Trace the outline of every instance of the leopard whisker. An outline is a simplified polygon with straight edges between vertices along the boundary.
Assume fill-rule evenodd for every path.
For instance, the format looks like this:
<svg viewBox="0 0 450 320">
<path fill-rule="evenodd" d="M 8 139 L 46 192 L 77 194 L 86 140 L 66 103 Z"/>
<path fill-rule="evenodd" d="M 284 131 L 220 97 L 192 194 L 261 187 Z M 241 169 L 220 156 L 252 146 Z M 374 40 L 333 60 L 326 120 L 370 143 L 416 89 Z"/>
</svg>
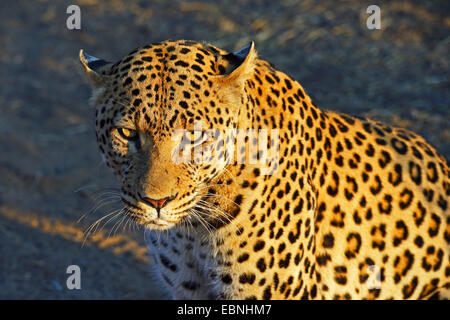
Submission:
<svg viewBox="0 0 450 320">
<path fill-rule="evenodd" d="M 218 220 L 223 223 L 225 222 L 220 217 L 221 217 L 225 218 L 227 222 L 231 222 L 232 220 L 232 216 L 228 213 L 223 211 L 216 207 L 211 206 L 204 204 L 200 204 L 200 203 L 196 206 L 202 209 L 207 210 L 210 212 L 215 213 L 219 215 L 219 217 L 216 216 L 213 216 L 214 219 Z"/>
<path fill-rule="evenodd" d="M 210 225 L 208 221 L 207 221 L 202 217 L 200 212 L 192 208 L 188 210 L 202 225 L 211 237 L 213 236 L 210 227 L 214 227 L 211 225 Z"/>
<path fill-rule="evenodd" d="M 95 214 L 101 207 L 121 201 L 120 200 L 120 196 L 119 198 L 115 196 L 109 196 L 99 201 L 95 204 L 85 213 L 80 216 L 81 217 L 77 219 L 76 223 L 80 223 L 83 219 L 89 215 Z"/>
<path fill-rule="evenodd" d="M 95 227 L 99 224 L 105 219 L 113 215 L 113 216 L 119 213 L 124 209 L 123 208 L 116 210 L 98 219 L 87 228 L 84 232 L 85 235 L 83 241 L 83 247 L 86 241 L 90 236 L 93 232 Z"/>
</svg>

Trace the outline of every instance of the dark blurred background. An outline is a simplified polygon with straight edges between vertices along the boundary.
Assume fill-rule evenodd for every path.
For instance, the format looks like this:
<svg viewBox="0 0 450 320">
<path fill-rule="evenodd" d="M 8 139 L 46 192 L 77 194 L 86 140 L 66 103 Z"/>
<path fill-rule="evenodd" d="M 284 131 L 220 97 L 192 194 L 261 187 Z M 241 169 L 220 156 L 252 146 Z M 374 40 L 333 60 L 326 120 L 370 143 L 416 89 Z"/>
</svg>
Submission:
<svg viewBox="0 0 450 320">
<path fill-rule="evenodd" d="M 449 0 L 384 1 L 372 2 L 357 0 L 340 1 L 324 0 L 196 1 L 132 1 L 128 0 L 38 1 L 2 1 L 0 19 L 0 299 L 111 299 L 158 298 L 164 297 L 152 278 L 142 230 L 135 231 L 131 228 L 114 230 L 115 220 L 102 227 L 101 231 L 86 239 L 82 233 L 100 217 L 119 207 L 118 203 L 108 203 L 110 194 L 107 188 L 116 186 L 111 173 L 103 166 L 97 149 L 93 128 L 93 110 L 88 107 L 89 90 L 80 71 L 77 55 L 81 48 L 91 55 L 114 61 L 138 46 L 167 39 L 183 39 L 204 40 L 227 50 L 237 49 L 254 39 L 261 58 L 268 60 L 300 82 L 319 107 L 368 117 L 420 133 L 448 159 L 450 155 L 450 92 L 449 88 L 450 4 Z M 66 268 L 73 263 L 81 267 L 81 290 L 68 290 L 66 286 Z M 381 30 L 368 30 L 366 26 L 366 9 L 371 3 L 381 7 Z M 66 8 L 75 3 L 81 8 L 81 30 L 68 30 Z M 76 222 L 85 213 L 86 218 Z"/>
</svg>

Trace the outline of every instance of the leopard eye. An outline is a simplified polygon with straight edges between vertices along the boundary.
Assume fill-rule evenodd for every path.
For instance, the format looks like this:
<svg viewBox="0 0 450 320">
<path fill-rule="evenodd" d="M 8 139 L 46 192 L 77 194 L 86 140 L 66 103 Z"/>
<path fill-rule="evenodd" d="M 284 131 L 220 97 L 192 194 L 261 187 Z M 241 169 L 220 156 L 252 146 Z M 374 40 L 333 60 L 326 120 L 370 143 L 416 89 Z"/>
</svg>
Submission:
<svg viewBox="0 0 450 320">
<path fill-rule="evenodd" d="M 137 137 L 137 131 L 135 130 L 130 129 L 126 128 L 117 128 L 117 130 L 121 137 L 127 140 L 135 140 Z"/>
</svg>

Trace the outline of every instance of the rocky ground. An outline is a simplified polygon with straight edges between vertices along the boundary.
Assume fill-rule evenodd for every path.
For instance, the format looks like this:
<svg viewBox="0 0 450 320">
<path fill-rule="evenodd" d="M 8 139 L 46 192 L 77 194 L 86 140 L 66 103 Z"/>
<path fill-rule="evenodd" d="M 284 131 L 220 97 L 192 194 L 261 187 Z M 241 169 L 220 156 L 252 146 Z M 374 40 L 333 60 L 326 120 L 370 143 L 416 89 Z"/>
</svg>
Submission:
<svg viewBox="0 0 450 320">
<path fill-rule="evenodd" d="M 84 48 L 88 53 L 109 60 L 117 59 L 137 46 L 167 39 L 182 39 L 205 40 L 225 49 L 234 50 L 254 39 L 260 55 L 301 82 L 319 107 L 367 116 L 420 133 L 449 159 L 450 155 L 450 92 L 449 88 L 450 2 L 446 0 L 380 1 L 382 30 L 367 30 L 365 9 L 371 2 L 357 0 L 337 1 L 250 0 L 200 1 L 131 1 L 127 0 L 33 1 L 10 1 L 0 12 L 0 174 L 0 298 L 15 299 L 101 299 L 164 298 L 162 292 L 150 274 L 142 230 L 115 230 L 114 220 L 92 236 L 86 238 L 83 233 L 93 222 L 118 207 L 107 188 L 116 186 L 111 173 L 102 164 L 96 145 L 92 125 L 93 111 L 87 105 L 89 90 L 83 79 L 77 59 L 79 49 Z M 82 272 L 82 290 L 68 290 L 66 286 L 66 267 L 72 264 L 80 265 Z M 66 9 L 72 3 L 81 7 L 81 30 L 68 30 L 66 26 Z"/>
</svg>

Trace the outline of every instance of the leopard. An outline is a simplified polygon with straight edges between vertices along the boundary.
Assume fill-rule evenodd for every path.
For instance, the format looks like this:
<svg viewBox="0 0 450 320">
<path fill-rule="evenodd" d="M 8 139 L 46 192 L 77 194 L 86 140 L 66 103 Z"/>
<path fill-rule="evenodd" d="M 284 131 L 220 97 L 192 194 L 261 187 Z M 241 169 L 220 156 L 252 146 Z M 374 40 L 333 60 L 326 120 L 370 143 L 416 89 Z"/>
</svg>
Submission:
<svg viewBox="0 0 450 320">
<path fill-rule="evenodd" d="M 226 51 L 206 42 L 187 40 L 168 40 L 141 46 L 114 63 L 79 52 L 82 69 L 92 90 L 90 105 L 94 108 L 96 140 L 104 161 L 119 180 L 123 214 L 145 230 L 154 272 L 161 286 L 171 299 L 281 300 L 449 299 L 450 295 L 450 214 L 448 206 L 450 190 L 448 161 L 421 136 L 405 129 L 392 127 L 370 119 L 321 108 L 316 105 L 300 83 L 268 62 L 259 58 L 253 41 L 238 51 Z M 236 132 L 243 133 L 239 144 Z M 223 150 L 232 144 L 238 147 Z M 203 151 L 203 158 L 194 150 Z"/>
</svg>

